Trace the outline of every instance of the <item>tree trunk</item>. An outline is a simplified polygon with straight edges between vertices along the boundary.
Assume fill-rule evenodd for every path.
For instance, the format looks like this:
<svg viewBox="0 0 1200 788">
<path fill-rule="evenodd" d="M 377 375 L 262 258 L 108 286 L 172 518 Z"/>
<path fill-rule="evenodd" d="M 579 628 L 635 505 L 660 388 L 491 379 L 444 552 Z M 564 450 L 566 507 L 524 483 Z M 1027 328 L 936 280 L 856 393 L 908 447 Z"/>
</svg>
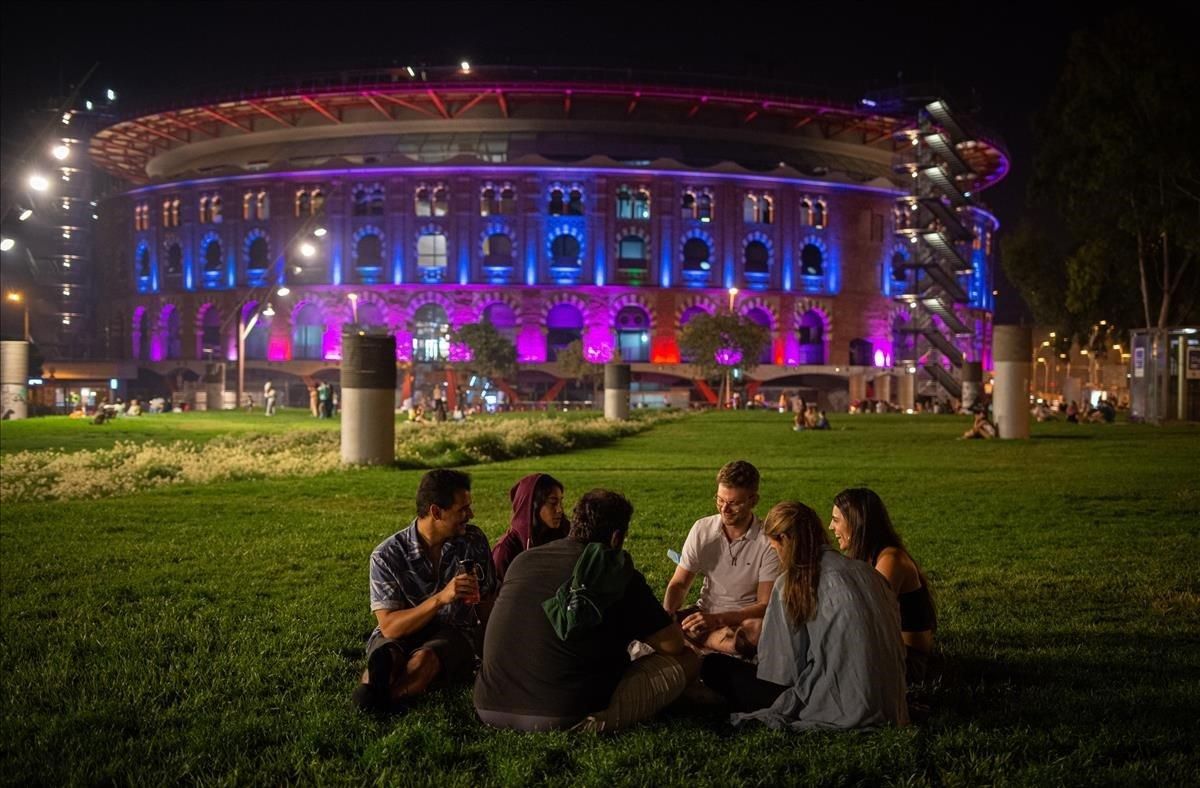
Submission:
<svg viewBox="0 0 1200 788">
<path fill-rule="evenodd" d="M 1158 323 L 1158 327 L 1162 329 L 1168 326 L 1169 311 L 1172 293 L 1170 277 L 1170 266 L 1168 236 L 1168 232 L 1164 229 L 1160 236 L 1162 247 L 1163 266 L 1162 271 L 1162 293 Z"/>
<path fill-rule="evenodd" d="M 1153 327 L 1150 317 L 1149 296 L 1143 234 L 1139 227 L 1136 237 L 1137 254 L 1140 282 L 1140 287 L 1143 303 L 1145 323 L 1146 328 L 1149 329 Z"/>
</svg>

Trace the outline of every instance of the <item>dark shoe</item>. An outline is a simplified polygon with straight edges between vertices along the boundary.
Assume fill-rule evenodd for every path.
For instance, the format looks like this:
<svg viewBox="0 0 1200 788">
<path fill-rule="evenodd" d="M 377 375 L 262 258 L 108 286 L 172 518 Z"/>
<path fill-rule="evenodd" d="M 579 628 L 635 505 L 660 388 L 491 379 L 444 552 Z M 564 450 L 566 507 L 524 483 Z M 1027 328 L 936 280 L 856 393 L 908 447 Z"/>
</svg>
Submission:
<svg viewBox="0 0 1200 788">
<path fill-rule="evenodd" d="M 387 643 L 378 648 L 369 656 L 367 668 L 368 680 L 366 684 L 360 684 L 353 692 L 352 699 L 356 706 L 368 711 L 395 713 L 402 713 L 407 707 L 400 701 L 393 700 L 391 689 L 397 677 L 404 672 L 404 651 L 396 643 Z"/>
</svg>

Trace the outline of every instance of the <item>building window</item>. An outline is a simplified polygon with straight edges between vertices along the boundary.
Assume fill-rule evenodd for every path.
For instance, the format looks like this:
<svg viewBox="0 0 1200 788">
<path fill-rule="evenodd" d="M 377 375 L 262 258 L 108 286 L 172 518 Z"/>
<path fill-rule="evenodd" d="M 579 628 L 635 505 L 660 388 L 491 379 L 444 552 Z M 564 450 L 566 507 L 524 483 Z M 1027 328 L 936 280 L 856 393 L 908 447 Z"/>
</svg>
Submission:
<svg viewBox="0 0 1200 788">
<path fill-rule="evenodd" d="M 828 213 L 825 201 L 819 199 L 813 204 L 812 219 L 812 226 L 819 229 L 825 227 L 828 222 Z"/>
<path fill-rule="evenodd" d="M 261 236 L 254 239 L 250 244 L 248 248 L 247 261 L 247 268 L 250 270 L 261 271 L 267 268 L 269 260 L 269 249 L 267 239 Z"/>
<path fill-rule="evenodd" d="M 487 217 L 499 214 L 500 210 L 498 195 L 496 188 L 490 185 L 486 185 L 481 191 L 480 204 L 480 217 Z"/>
<path fill-rule="evenodd" d="M 437 187 L 433 193 L 433 216 L 438 217 L 443 217 L 448 215 L 449 211 L 449 195 L 448 190 L 444 187 Z"/>
<path fill-rule="evenodd" d="M 551 244 L 551 264 L 556 267 L 574 267 L 580 264 L 579 260 L 581 249 L 579 241 L 572 235 L 564 233 L 554 238 Z"/>
<path fill-rule="evenodd" d="M 805 276 L 821 276 L 823 273 L 823 255 L 820 248 L 815 245 L 810 243 L 805 245 L 801 252 L 801 273 Z"/>
<path fill-rule="evenodd" d="M 813 222 L 813 208 L 812 203 L 809 198 L 805 197 L 800 201 L 799 216 L 799 220 L 800 226 L 811 226 Z"/>
<path fill-rule="evenodd" d="M 268 355 L 268 349 L 272 318 L 260 313 L 258 318 L 246 338 L 245 343 L 245 354 L 247 359 L 258 360 L 266 360 Z M 258 304 L 251 302 L 244 311 L 244 315 L 251 315 Z"/>
<path fill-rule="evenodd" d="M 181 204 L 179 198 L 166 198 L 162 204 L 162 227 L 176 227 L 180 226 L 180 208 Z"/>
<path fill-rule="evenodd" d="M 352 215 L 357 216 L 379 216 L 384 214 L 385 196 L 383 186 L 379 184 L 365 185 L 361 184 L 354 187 L 352 194 Z M 323 193 L 320 198 L 323 205 L 324 199 Z"/>
<path fill-rule="evenodd" d="M 297 218 L 311 215 L 312 209 L 311 195 L 307 189 L 300 189 L 295 193 L 294 208 L 294 214 Z"/>
<path fill-rule="evenodd" d="M 799 364 L 825 364 L 824 343 L 824 322 L 820 314 L 813 310 L 808 310 L 801 316 L 797 330 L 797 337 L 799 348 Z"/>
<path fill-rule="evenodd" d="M 199 216 L 199 222 L 203 224 L 210 222 L 209 196 L 205 195 L 201 195 L 198 200 Z"/>
<path fill-rule="evenodd" d="M 220 242 L 216 240 L 212 240 L 204 247 L 204 269 L 207 274 L 219 274 L 222 267 L 222 250 Z"/>
<path fill-rule="evenodd" d="M 325 330 L 320 311 L 315 304 L 306 304 L 296 315 L 292 334 L 292 358 L 296 360 L 320 360 L 323 356 L 323 338 Z"/>
<path fill-rule="evenodd" d="M 711 254 L 709 246 L 705 241 L 699 238 L 690 238 L 684 243 L 683 252 L 684 257 L 683 266 L 684 271 L 709 271 L 711 266 L 709 259 Z"/>
<path fill-rule="evenodd" d="M 447 242 L 446 235 L 439 233 L 419 235 L 417 246 L 417 263 L 419 268 L 445 268 L 448 263 Z"/>
<path fill-rule="evenodd" d="M 564 191 L 559 188 L 551 189 L 548 207 L 548 214 L 557 216 L 565 214 Z"/>
<path fill-rule="evenodd" d="M 768 224 L 773 224 L 773 198 L 767 194 L 746 194 L 743 201 L 743 219 L 745 223 Z"/>
<path fill-rule="evenodd" d="M 547 318 L 547 361 L 555 361 L 559 352 L 573 342 L 581 340 L 584 323 L 582 313 L 573 305 L 564 303 L 554 306 L 549 312 Z"/>
<path fill-rule="evenodd" d="M 486 238 L 483 245 L 484 265 L 495 267 L 505 266 L 510 267 L 513 263 L 513 256 L 512 241 L 510 237 L 502 233 L 495 233 Z"/>
<path fill-rule="evenodd" d="M 135 231 L 140 231 L 149 230 L 150 225 L 149 212 L 149 205 L 142 204 L 135 207 Z"/>
<path fill-rule="evenodd" d="M 685 191 L 682 196 L 681 205 L 682 218 L 687 219 L 696 219 L 696 197 L 694 193 L 689 191 Z"/>
<path fill-rule="evenodd" d="M 567 215 L 574 216 L 580 216 L 584 215 L 584 210 L 583 195 L 581 190 L 577 188 L 572 188 L 568 194 Z"/>
<path fill-rule="evenodd" d="M 355 248 L 355 266 L 361 282 L 369 283 L 376 283 L 383 264 L 382 243 L 380 236 L 371 232 L 367 232 L 358 239 Z"/>
<path fill-rule="evenodd" d="M 448 357 L 449 345 L 449 323 L 445 310 L 439 305 L 430 303 L 424 305 L 418 309 L 413 318 L 412 332 L 413 340 L 413 360 L 417 362 L 431 362 L 444 360 Z"/>
<path fill-rule="evenodd" d="M 264 190 L 260 190 L 255 197 L 255 212 L 257 220 L 264 220 L 269 219 L 270 211 L 270 205 L 269 194 Z"/>
<path fill-rule="evenodd" d="M 649 220 L 651 217 L 650 192 L 643 188 L 639 188 L 634 192 L 633 199 L 633 219 L 638 220 Z"/>
<path fill-rule="evenodd" d="M 517 203 L 516 190 L 510 185 L 506 185 L 501 188 L 500 195 L 500 213 L 503 215 L 515 215 L 517 211 Z"/>
<path fill-rule="evenodd" d="M 165 336 L 164 359 L 180 359 L 182 355 L 182 327 L 178 309 L 171 307 L 164 323 Z"/>
<path fill-rule="evenodd" d="M 628 186 L 622 184 L 618 189 L 616 197 L 616 215 L 618 219 L 633 219 L 633 196 Z"/>
<path fill-rule="evenodd" d="M 644 271 L 646 267 L 646 242 L 642 237 L 635 235 L 627 235 L 620 240 L 618 250 L 618 270 Z"/>
<path fill-rule="evenodd" d="M 895 252 L 891 259 L 891 276 L 894 282 L 903 282 L 906 280 L 906 258 L 899 252 Z"/>
<path fill-rule="evenodd" d="M 646 220 L 650 218 L 650 197 L 648 191 L 640 187 L 632 189 L 626 185 L 621 185 L 618 190 L 616 201 L 616 211 L 618 219 L 627 219 Z"/>
<path fill-rule="evenodd" d="M 149 249 L 143 246 L 137 255 L 136 270 L 136 276 L 142 280 L 148 280 L 151 275 L 151 261 Z"/>
<path fill-rule="evenodd" d="M 697 196 L 697 218 L 702 222 L 710 222 L 713 217 L 713 197 L 709 192 L 704 192 Z"/>
<path fill-rule="evenodd" d="M 619 311 L 616 317 L 616 326 L 619 351 L 624 362 L 648 362 L 650 347 L 650 321 L 648 316 L 642 308 L 635 306 L 626 306 Z"/>
<path fill-rule="evenodd" d="M 765 275 L 769 273 L 769 250 L 763 242 L 755 240 L 747 244 L 744 251 L 744 273 L 749 274 Z"/>
<path fill-rule="evenodd" d="M 166 276 L 173 279 L 178 278 L 182 276 L 182 250 L 180 244 L 176 243 L 171 243 L 167 249 L 165 271 Z"/>
<path fill-rule="evenodd" d="M 759 222 L 759 205 L 758 198 L 754 195 L 748 194 L 744 197 L 743 204 L 743 221 L 746 223 L 755 223 Z"/>
<path fill-rule="evenodd" d="M 325 199 L 325 195 L 322 189 L 318 187 L 313 189 L 311 192 L 311 203 L 310 201 L 312 215 L 315 215 L 319 213 L 323 210 Z"/>
<path fill-rule="evenodd" d="M 216 307 L 211 305 L 205 310 L 201 325 L 200 348 L 200 359 L 210 359 L 221 356 L 221 324 L 220 315 Z"/>
<path fill-rule="evenodd" d="M 419 186 L 415 192 L 415 215 L 419 217 L 428 217 L 432 216 L 432 193 L 428 186 Z"/>
<path fill-rule="evenodd" d="M 254 204 L 255 196 L 253 192 L 245 192 L 243 196 L 243 210 L 242 212 L 243 220 L 248 221 L 253 219 L 255 205 Z"/>
</svg>

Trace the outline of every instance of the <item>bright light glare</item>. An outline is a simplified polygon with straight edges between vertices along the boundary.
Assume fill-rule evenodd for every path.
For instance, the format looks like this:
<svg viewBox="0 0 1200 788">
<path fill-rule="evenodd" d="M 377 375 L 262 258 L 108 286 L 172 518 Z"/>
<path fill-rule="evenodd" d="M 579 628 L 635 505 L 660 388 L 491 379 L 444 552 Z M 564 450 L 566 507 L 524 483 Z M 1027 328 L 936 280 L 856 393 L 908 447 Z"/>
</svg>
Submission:
<svg viewBox="0 0 1200 788">
<path fill-rule="evenodd" d="M 30 208 L 24 208 L 18 216 L 18 220 L 23 222 L 29 219 L 33 214 L 33 210 Z"/>
<path fill-rule="evenodd" d="M 311 242 L 303 242 L 300 247 L 300 251 L 301 255 L 307 258 L 313 257 L 316 253 L 316 248 Z"/>
<path fill-rule="evenodd" d="M 4 237 L 0 242 L 0 251 L 6 252 L 11 250 L 15 245 L 15 239 Z"/>
<path fill-rule="evenodd" d="M 63 143 L 52 148 L 51 152 L 54 158 L 61 161 L 66 159 L 70 153 L 70 148 Z"/>
<path fill-rule="evenodd" d="M 318 227 L 313 232 L 314 236 L 319 238 L 323 237 L 327 234 L 327 230 L 323 227 Z"/>
<path fill-rule="evenodd" d="M 280 297 L 284 297 L 290 294 L 290 289 L 285 286 L 278 288 L 277 293 Z"/>
<path fill-rule="evenodd" d="M 43 192 L 47 190 L 49 186 L 49 183 L 45 176 L 38 174 L 32 174 L 28 180 L 28 184 L 31 189 L 38 192 Z"/>
</svg>

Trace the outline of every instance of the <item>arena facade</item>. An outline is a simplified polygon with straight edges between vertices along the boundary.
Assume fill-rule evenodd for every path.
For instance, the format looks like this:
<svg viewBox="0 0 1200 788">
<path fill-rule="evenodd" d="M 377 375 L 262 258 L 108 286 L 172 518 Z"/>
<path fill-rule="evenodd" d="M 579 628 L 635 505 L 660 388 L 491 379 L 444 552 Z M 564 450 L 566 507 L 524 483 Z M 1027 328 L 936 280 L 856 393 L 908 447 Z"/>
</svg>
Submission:
<svg viewBox="0 0 1200 788">
<path fill-rule="evenodd" d="M 912 230 L 920 201 L 915 151 L 927 149 L 914 115 L 704 81 L 524 70 L 403 69 L 338 75 L 139 113 L 100 130 L 89 142 L 93 162 L 131 185 L 102 203 L 97 258 L 103 294 L 99 317 L 110 354 L 178 386 L 232 388 L 233 376 L 213 377 L 238 359 L 241 334 L 248 392 L 266 378 L 291 386 L 293 405 L 307 402 L 300 383 L 336 376 L 344 324 L 385 327 L 396 335 L 406 394 L 438 383 L 464 351 L 449 342 L 450 329 L 487 318 L 515 342 L 521 373 L 497 384 L 512 401 L 554 400 L 569 386 L 553 363 L 560 349 L 579 338 L 589 361 L 606 362 L 617 352 L 634 367 L 636 397 L 685 389 L 697 403 L 716 399 L 679 353 L 678 332 L 696 313 L 732 309 L 770 329 L 771 345 L 745 380 L 749 395 L 763 387 L 811 390 L 834 408 L 867 395 L 894 400 L 899 377 L 926 374 L 916 363 L 949 368 L 943 343 L 926 339 L 934 323 L 964 359 L 989 363 L 992 237 L 998 224 L 974 197 L 950 208 L 965 232 L 951 239 L 959 261 L 952 275 L 961 289 L 949 319 L 965 330 L 949 331 L 932 313 L 914 330 L 927 288 L 918 249 L 932 249 Z M 965 174 L 948 171 L 968 198 L 1005 176 L 1008 158 L 1001 144 L 973 132 L 952 146 Z"/>
</svg>

